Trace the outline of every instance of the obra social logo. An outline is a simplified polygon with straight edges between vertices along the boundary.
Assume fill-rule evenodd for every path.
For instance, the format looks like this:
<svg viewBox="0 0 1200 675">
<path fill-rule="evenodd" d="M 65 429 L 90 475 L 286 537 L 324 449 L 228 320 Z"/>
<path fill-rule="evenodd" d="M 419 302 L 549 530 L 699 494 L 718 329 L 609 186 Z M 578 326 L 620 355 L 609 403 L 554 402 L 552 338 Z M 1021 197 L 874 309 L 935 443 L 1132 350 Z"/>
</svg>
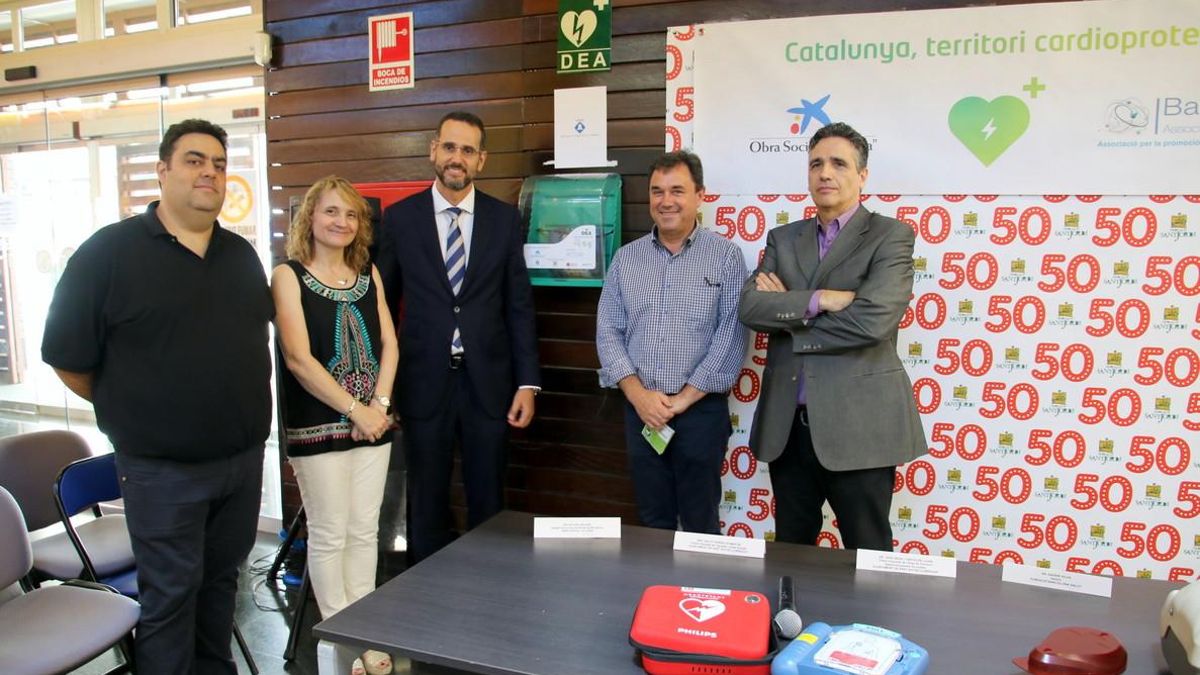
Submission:
<svg viewBox="0 0 1200 675">
<path fill-rule="evenodd" d="M 791 136 L 799 136 L 807 133 L 811 124 L 815 121 L 818 125 L 813 129 L 832 123 L 824 108 L 831 98 L 831 94 L 827 94 L 815 101 L 802 97 L 800 106 L 786 109 L 791 119 L 788 129 Z M 789 137 L 752 138 L 749 143 L 749 151 L 757 154 L 768 153 L 766 154 L 803 152 L 807 150 L 807 143 L 799 143 Z"/>
<path fill-rule="evenodd" d="M 961 99 L 951 107 L 948 118 L 949 128 L 957 139 L 985 166 L 989 166 L 1020 138 L 1029 127 L 1030 113 L 1025 103 L 1015 96 L 1005 95 L 988 101 L 980 97 L 972 96 Z"/>
<path fill-rule="evenodd" d="M 1120 133 L 1132 130 L 1135 134 L 1140 132 L 1148 126 L 1150 118 L 1147 108 L 1136 99 L 1130 98 L 1110 103 L 1105 112 L 1105 127 L 1109 132 Z"/>
<path fill-rule="evenodd" d="M 832 95 L 828 94 L 814 102 L 802 98 L 800 107 L 789 108 L 787 112 L 795 116 L 789 130 L 794 135 L 804 134 L 809 125 L 814 119 L 822 125 L 827 125 L 831 123 L 830 119 L 824 111 L 824 107 Z"/>
</svg>

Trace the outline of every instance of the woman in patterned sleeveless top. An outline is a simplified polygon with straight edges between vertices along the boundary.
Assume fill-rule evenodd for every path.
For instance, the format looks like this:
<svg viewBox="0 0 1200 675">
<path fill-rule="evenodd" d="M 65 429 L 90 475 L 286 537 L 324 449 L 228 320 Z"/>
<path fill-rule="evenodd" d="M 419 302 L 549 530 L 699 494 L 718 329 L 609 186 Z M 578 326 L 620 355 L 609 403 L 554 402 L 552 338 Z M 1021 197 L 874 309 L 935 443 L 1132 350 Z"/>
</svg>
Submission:
<svg viewBox="0 0 1200 675">
<path fill-rule="evenodd" d="M 322 618 L 328 618 L 375 588 L 378 522 L 390 454 L 391 434 L 390 398 L 398 359 L 397 341 L 377 269 L 368 262 L 368 247 L 372 238 L 369 206 L 351 183 L 332 175 L 317 182 L 308 191 L 287 235 L 288 262 L 275 268 L 272 277 L 278 342 L 287 370 L 282 372 L 287 453 L 299 486 L 307 518 L 309 573 Z M 357 674 L 382 675 L 393 671 L 390 655 L 369 649 L 353 666 Z"/>
</svg>

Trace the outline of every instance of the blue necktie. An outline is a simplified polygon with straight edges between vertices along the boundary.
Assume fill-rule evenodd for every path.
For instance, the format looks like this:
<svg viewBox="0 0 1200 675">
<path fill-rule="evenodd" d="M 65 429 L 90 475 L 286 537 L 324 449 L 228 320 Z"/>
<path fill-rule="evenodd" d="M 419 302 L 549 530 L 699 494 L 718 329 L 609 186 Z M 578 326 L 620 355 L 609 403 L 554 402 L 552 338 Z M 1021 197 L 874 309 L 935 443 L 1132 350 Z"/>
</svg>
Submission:
<svg viewBox="0 0 1200 675">
<path fill-rule="evenodd" d="M 458 295 L 462 287 L 465 276 L 465 248 L 459 221 L 463 209 L 456 207 L 451 207 L 446 210 L 452 218 L 447 236 L 446 247 L 446 271 L 454 296 Z M 463 349 L 460 332 L 456 324 L 452 337 L 451 348 L 451 353 L 461 353 Z"/>
</svg>

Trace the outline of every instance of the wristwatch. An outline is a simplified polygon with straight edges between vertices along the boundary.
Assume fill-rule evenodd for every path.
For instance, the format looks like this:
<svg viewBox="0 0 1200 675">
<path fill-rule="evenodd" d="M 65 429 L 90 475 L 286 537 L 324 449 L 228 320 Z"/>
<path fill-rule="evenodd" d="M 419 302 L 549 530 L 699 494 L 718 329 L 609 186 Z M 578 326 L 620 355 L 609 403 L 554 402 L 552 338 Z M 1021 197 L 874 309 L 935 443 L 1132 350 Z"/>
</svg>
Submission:
<svg viewBox="0 0 1200 675">
<path fill-rule="evenodd" d="M 390 398 L 387 396 L 376 395 L 373 398 L 382 404 L 386 408 L 390 408 L 392 404 Z"/>
</svg>

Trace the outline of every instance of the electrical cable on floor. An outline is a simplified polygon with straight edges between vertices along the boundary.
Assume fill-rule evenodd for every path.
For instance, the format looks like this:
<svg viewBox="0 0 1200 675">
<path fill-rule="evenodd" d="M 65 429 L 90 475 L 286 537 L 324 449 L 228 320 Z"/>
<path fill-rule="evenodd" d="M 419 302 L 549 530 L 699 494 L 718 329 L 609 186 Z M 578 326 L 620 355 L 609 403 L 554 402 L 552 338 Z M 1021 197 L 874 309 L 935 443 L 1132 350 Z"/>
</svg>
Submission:
<svg viewBox="0 0 1200 675">
<path fill-rule="evenodd" d="M 268 574 L 275 558 L 279 554 L 277 549 L 250 562 L 246 570 L 251 577 L 258 577 L 251 585 L 251 595 L 257 608 L 261 611 L 275 613 L 289 613 L 293 610 L 289 595 L 297 592 L 299 588 L 292 588 L 285 583 L 283 573 L 287 570 L 281 568 L 281 572 L 272 585 L 268 586 L 269 579 Z M 265 598 L 259 592 L 265 587 L 270 590 L 270 595 Z"/>
</svg>

